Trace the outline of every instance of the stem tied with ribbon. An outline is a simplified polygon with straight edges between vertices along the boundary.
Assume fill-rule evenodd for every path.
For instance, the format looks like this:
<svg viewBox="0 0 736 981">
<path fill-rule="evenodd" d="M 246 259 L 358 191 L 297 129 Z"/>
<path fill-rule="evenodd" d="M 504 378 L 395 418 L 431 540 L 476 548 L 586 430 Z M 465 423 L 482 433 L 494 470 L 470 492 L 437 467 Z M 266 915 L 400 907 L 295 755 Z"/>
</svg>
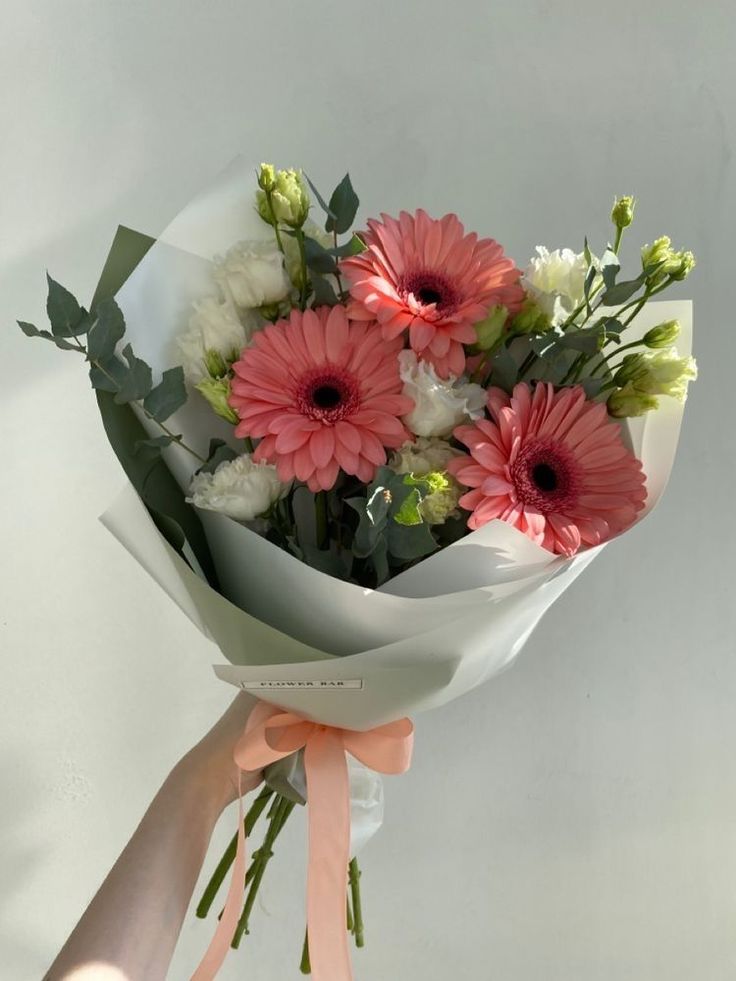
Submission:
<svg viewBox="0 0 736 981">
<path fill-rule="evenodd" d="M 386 774 L 401 774 L 410 767 L 413 742 L 413 725 L 407 718 L 363 732 L 336 728 L 312 722 L 264 703 L 259 703 L 251 714 L 244 733 L 235 748 L 234 759 L 241 771 L 254 772 L 303 749 L 307 788 L 309 823 L 309 859 L 307 883 L 307 917 L 308 959 L 315 981 L 352 981 L 352 970 L 345 926 L 348 902 L 348 867 L 350 872 L 354 925 L 359 917 L 358 866 L 350 862 L 350 806 L 347 752 L 374 771 Z M 191 981 L 213 981 L 243 920 L 240 913 L 246 870 L 246 838 L 241 798 L 232 878 L 221 919 L 207 951 Z M 362 946 L 362 938 L 356 934 L 356 943 Z M 271 843 L 263 842 L 268 853 Z"/>
</svg>

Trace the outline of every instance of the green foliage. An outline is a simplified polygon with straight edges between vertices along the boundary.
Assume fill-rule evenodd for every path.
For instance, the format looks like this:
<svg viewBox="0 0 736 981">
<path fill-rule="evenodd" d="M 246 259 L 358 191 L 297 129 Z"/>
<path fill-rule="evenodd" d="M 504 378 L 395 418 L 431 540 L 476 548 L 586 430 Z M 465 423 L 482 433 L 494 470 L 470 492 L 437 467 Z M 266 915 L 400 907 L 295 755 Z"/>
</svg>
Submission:
<svg viewBox="0 0 736 981">
<path fill-rule="evenodd" d="M 209 445 L 207 462 L 199 468 L 198 473 L 214 473 L 217 468 L 221 463 L 231 461 L 237 458 L 238 454 L 224 441 L 220 439 L 211 439 Z"/>
<path fill-rule="evenodd" d="M 163 422 L 186 403 L 187 399 L 183 368 L 180 366 L 163 371 L 161 381 L 144 397 L 143 408 L 158 422 Z"/>
<path fill-rule="evenodd" d="M 114 298 L 110 297 L 101 301 L 96 311 L 96 317 L 93 325 L 87 334 L 87 349 L 88 359 L 92 362 L 98 361 L 103 364 L 113 358 L 117 344 L 123 337 L 125 333 L 125 321 L 121 310 Z"/>
<path fill-rule="evenodd" d="M 419 506 L 429 490 L 427 483 L 409 475 L 396 474 L 387 467 L 381 467 L 367 490 L 367 497 L 349 498 L 346 503 L 359 515 L 359 522 L 353 537 L 352 550 L 357 559 L 371 559 L 379 585 L 389 577 L 391 565 L 415 561 L 436 550 L 437 544 L 428 525 L 422 521 Z"/>
<path fill-rule="evenodd" d="M 602 304 L 606 306 L 618 306 L 625 303 L 645 284 L 647 277 L 647 273 L 645 269 L 636 279 L 619 282 L 607 289 L 602 296 Z"/>
<path fill-rule="evenodd" d="M 325 228 L 329 232 L 334 232 L 341 234 L 348 231 L 354 222 L 359 204 L 359 200 L 353 188 L 349 174 L 346 174 L 334 190 L 329 203 L 329 212 Z"/>
<path fill-rule="evenodd" d="M 47 273 L 48 294 L 46 308 L 53 336 L 61 338 L 80 335 L 85 333 L 89 325 L 89 319 L 87 311 L 81 307 L 74 296 Z"/>
<path fill-rule="evenodd" d="M 127 344 L 123 349 L 122 354 L 127 364 L 127 369 L 123 372 L 119 389 L 115 396 L 115 401 L 121 404 L 145 398 L 152 389 L 152 374 L 150 366 L 144 361 L 136 357 L 130 344 Z"/>
<path fill-rule="evenodd" d="M 315 307 L 320 306 L 336 306 L 340 301 L 335 290 L 329 281 L 320 275 L 313 274 L 310 278 L 313 294 L 313 304 Z"/>
<path fill-rule="evenodd" d="M 48 330 L 41 330 L 31 323 L 18 320 L 17 323 L 25 335 L 29 337 L 40 337 L 53 343 L 59 348 L 65 350 L 74 350 L 78 349 L 75 344 L 67 341 L 60 337 L 54 337 Z"/>
</svg>

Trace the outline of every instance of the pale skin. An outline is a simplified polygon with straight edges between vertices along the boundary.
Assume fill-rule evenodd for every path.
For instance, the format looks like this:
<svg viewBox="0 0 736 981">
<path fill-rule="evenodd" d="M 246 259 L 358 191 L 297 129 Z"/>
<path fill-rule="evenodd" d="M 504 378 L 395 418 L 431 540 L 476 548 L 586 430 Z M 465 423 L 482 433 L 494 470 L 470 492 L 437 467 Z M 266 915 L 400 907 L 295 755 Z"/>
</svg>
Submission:
<svg viewBox="0 0 736 981">
<path fill-rule="evenodd" d="M 237 797 L 238 775 L 232 752 L 256 700 L 241 692 L 205 737 L 174 767 L 148 809 L 141 822 L 46 975 L 44 981 L 164 981 L 215 824 L 225 808 Z M 260 784 L 260 775 L 242 774 L 243 794 Z"/>
</svg>

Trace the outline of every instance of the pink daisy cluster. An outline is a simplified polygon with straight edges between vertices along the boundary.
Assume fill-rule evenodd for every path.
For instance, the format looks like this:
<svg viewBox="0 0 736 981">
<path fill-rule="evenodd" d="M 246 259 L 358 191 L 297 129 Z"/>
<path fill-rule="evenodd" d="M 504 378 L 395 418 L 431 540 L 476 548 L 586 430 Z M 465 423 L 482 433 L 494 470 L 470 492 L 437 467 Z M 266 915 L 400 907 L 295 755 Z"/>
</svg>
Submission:
<svg viewBox="0 0 736 981">
<path fill-rule="evenodd" d="M 235 435 L 260 439 L 252 459 L 275 464 L 281 481 L 303 480 L 313 492 L 332 488 L 341 469 L 368 484 L 378 467 L 387 461 L 386 448 L 395 449 L 411 438 L 400 418 L 412 410 L 414 401 L 401 394 L 402 387 L 397 356 L 403 345 L 399 336 L 387 342 L 372 323 L 349 323 L 343 306 L 292 312 L 288 321 L 282 320 L 259 331 L 233 367 L 234 375 L 230 403 L 240 418 Z"/>
<path fill-rule="evenodd" d="M 475 233 L 466 235 L 462 224 L 453 213 L 434 221 L 421 209 L 414 215 L 402 211 L 398 220 L 382 214 L 382 221 L 370 220 L 362 237 L 367 249 L 358 255 L 341 261 L 341 269 L 350 283 L 351 303 L 348 310 L 350 318 L 361 321 L 379 321 L 385 340 L 393 340 L 408 331 L 410 345 L 420 358 L 431 363 L 441 377 L 460 376 L 466 367 L 464 345 L 477 341 L 473 325 L 483 319 L 493 305 L 505 305 L 512 314 L 518 311 L 524 299 L 524 292 L 519 282 L 520 272 L 498 243 L 491 239 L 479 239 Z"/>
<path fill-rule="evenodd" d="M 538 384 L 532 391 L 526 383 L 516 384 L 512 397 L 495 387 L 488 392 L 488 408 L 492 419 L 456 428 L 455 437 L 469 448 L 470 455 L 451 461 L 448 468 L 460 483 L 472 489 L 460 498 L 460 505 L 472 513 L 467 525 L 475 530 L 494 518 L 506 521 L 552 552 L 571 556 L 583 546 L 597 545 L 629 528 L 643 508 L 647 495 L 641 463 L 622 442 L 619 425 L 609 421 L 605 404 L 586 402 L 584 389 L 578 385 L 555 392 L 551 384 Z"/>
</svg>

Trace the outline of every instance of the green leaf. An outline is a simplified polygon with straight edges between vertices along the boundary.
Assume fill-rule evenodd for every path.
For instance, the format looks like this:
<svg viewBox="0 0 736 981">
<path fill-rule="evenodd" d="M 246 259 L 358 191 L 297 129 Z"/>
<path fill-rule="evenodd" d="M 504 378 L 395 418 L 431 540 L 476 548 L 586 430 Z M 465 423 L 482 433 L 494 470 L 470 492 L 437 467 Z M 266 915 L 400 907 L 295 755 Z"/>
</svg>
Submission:
<svg viewBox="0 0 736 981">
<path fill-rule="evenodd" d="M 502 388 L 510 394 L 518 379 L 518 373 L 519 367 L 507 348 L 504 345 L 493 358 L 491 362 L 491 383 Z"/>
<path fill-rule="evenodd" d="M 145 396 L 143 404 L 144 408 L 157 422 L 163 422 L 186 403 L 187 399 L 183 368 L 178 366 L 164 371 L 160 382 Z"/>
<path fill-rule="evenodd" d="M 643 272 L 640 276 L 633 280 L 619 282 L 604 293 L 602 297 L 602 303 L 606 306 L 618 306 L 624 303 L 632 297 L 643 285 L 647 277 Z"/>
<path fill-rule="evenodd" d="M 220 439 L 210 439 L 207 462 L 198 469 L 197 473 L 214 473 L 217 468 L 221 463 L 231 461 L 237 458 L 238 454 L 224 441 Z"/>
<path fill-rule="evenodd" d="M 346 174 L 334 191 L 330 199 L 329 206 L 330 213 L 325 227 L 328 232 L 334 231 L 340 234 L 348 231 L 352 225 L 356 215 L 359 204 L 359 200 L 352 186 L 349 175 Z"/>
<path fill-rule="evenodd" d="M 320 206 L 327 215 L 328 219 L 335 219 L 336 215 L 332 211 L 316 187 L 305 173 L 304 175 L 310 188 L 314 194 Z"/>
<path fill-rule="evenodd" d="M 130 406 L 117 403 L 111 393 L 97 389 L 96 396 L 104 427 L 110 443 L 129 479 L 151 514 L 159 529 L 169 543 L 181 554 L 184 541 L 188 543 L 211 586 L 217 589 L 218 581 L 208 545 L 196 510 L 186 503 L 185 496 L 161 457 L 154 459 L 135 453 L 136 444 L 150 438 Z"/>
<path fill-rule="evenodd" d="M 593 400 L 598 396 L 605 381 L 605 379 L 603 378 L 590 377 L 581 379 L 578 383 L 582 386 L 588 399 Z"/>
<path fill-rule="evenodd" d="M 313 293 L 313 306 L 336 306 L 340 301 L 332 285 L 324 277 L 314 274 L 310 277 Z"/>
<path fill-rule="evenodd" d="M 90 383 L 95 390 L 108 392 L 114 394 L 118 392 L 123 384 L 127 370 L 124 364 L 116 358 L 112 358 L 102 366 L 91 365 L 89 372 Z"/>
<path fill-rule="evenodd" d="M 615 284 L 616 278 L 620 269 L 620 263 L 615 253 L 608 248 L 604 253 L 601 259 L 601 273 L 604 283 L 605 289 L 611 289 Z"/>
<path fill-rule="evenodd" d="M 125 333 L 125 321 L 121 310 L 114 298 L 110 297 L 100 301 L 96 311 L 96 319 L 87 336 L 87 344 L 88 360 L 104 363 L 113 357 L 117 343 L 122 339 Z"/>
<path fill-rule="evenodd" d="M 387 537 L 388 551 L 392 557 L 405 561 L 412 561 L 427 555 L 436 550 L 437 544 L 427 524 L 423 523 L 412 525 L 393 523 L 389 526 Z"/>
<path fill-rule="evenodd" d="M 27 322 L 17 321 L 18 325 L 26 336 L 31 337 L 40 337 L 55 344 L 59 348 L 65 350 L 78 350 L 76 345 L 67 341 L 60 337 L 55 337 L 48 331 L 44 330 L 40 330 L 34 325 Z"/>
<path fill-rule="evenodd" d="M 600 349 L 604 341 L 604 337 L 600 330 L 593 329 L 577 330 L 579 331 L 570 330 L 558 339 L 557 343 L 559 347 L 573 350 L 590 355 L 596 354 Z"/>
<path fill-rule="evenodd" d="M 72 294 L 47 274 L 48 292 L 46 309 L 51 325 L 52 332 L 55 337 L 64 337 L 75 336 L 86 331 L 88 324 L 88 314 Z"/>
<path fill-rule="evenodd" d="M 162 449 L 170 445 L 176 439 L 172 436 L 166 435 L 161 436 L 137 440 L 134 445 L 133 449 L 134 455 L 145 461 L 158 459 Z"/>
<path fill-rule="evenodd" d="M 337 272 L 337 264 L 333 255 L 318 242 L 306 236 L 304 242 L 306 263 L 308 268 L 320 274 L 328 274 Z"/>
<path fill-rule="evenodd" d="M 134 355 L 131 345 L 127 344 L 122 353 L 128 365 L 123 377 L 120 389 L 115 396 L 115 402 L 121 404 L 142 399 L 152 390 L 152 375 L 150 366 Z"/>
<path fill-rule="evenodd" d="M 403 500 L 398 510 L 393 516 L 393 521 L 401 525 L 408 526 L 418 525 L 423 523 L 423 519 L 419 507 L 422 501 L 423 497 L 418 488 L 414 486 Z"/>
<path fill-rule="evenodd" d="M 348 242 L 335 248 L 328 249 L 329 254 L 336 257 L 341 258 L 354 256 L 360 254 L 366 250 L 366 245 L 357 234 L 353 234 Z"/>
</svg>

